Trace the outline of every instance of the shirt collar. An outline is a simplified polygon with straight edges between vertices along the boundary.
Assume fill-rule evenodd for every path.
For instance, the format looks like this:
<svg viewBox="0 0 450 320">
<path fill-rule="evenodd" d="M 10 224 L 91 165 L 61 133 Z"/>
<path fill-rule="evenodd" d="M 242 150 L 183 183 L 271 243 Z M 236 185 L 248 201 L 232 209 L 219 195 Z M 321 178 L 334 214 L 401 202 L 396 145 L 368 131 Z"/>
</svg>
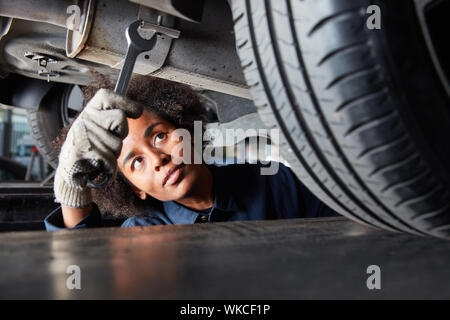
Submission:
<svg viewBox="0 0 450 320">
<path fill-rule="evenodd" d="M 222 211 L 228 212 L 233 211 L 237 211 L 240 209 L 233 193 L 233 185 L 238 182 L 232 177 L 225 177 L 223 173 L 224 170 L 217 166 L 211 165 L 207 167 L 211 170 L 213 176 L 214 202 L 212 211 L 216 208 Z M 176 224 L 193 224 L 197 219 L 199 214 L 195 211 L 185 207 L 174 201 L 163 202 L 164 210 L 169 219 Z"/>
<path fill-rule="evenodd" d="M 192 210 L 181 205 L 174 201 L 163 202 L 164 211 L 168 218 L 175 224 L 193 224 L 197 219 L 199 214 Z"/>
</svg>

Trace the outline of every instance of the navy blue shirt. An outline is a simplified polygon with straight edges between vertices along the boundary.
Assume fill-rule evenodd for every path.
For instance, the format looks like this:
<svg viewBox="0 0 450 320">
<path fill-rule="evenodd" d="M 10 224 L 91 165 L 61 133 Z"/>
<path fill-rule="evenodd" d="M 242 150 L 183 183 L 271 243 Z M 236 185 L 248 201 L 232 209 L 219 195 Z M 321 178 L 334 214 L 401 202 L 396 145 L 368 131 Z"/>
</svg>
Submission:
<svg viewBox="0 0 450 320">
<path fill-rule="evenodd" d="M 123 222 L 122 227 L 177 224 L 192 224 L 200 222 L 238 221 L 322 217 L 339 215 L 320 201 L 299 181 L 289 168 L 280 163 L 278 172 L 273 175 L 261 175 L 261 164 L 237 164 L 225 166 L 209 166 L 213 175 L 214 203 L 211 209 L 200 211 L 196 211 L 183 206 L 174 201 L 163 202 L 160 210 L 152 209 L 129 218 Z M 102 223 L 101 214 L 95 203 L 91 212 L 75 226 L 71 229 L 91 227 L 100 227 Z M 66 229 L 64 226 L 61 208 L 57 208 L 47 216 L 44 221 L 47 231 Z"/>
</svg>

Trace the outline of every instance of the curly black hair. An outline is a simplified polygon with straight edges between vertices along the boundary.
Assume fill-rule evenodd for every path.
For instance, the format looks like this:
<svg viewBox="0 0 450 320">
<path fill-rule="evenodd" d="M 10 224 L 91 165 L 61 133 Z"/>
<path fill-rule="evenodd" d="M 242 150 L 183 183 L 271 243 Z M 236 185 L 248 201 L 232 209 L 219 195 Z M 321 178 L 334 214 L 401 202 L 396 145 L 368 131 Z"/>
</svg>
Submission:
<svg viewBox="0 0 450 320">
<path fill-rule="evenodd" d="M 127 97 L 143 105 L 146 111 L 154 113 L 168 121 L 178 128 L 183 128 L 193 132 L 194 125 L 194 121 L 201 121 L 205 124 L 207 120 L 200 96 L 188 86 L 170 81 L 148 76 L 134 76 L 131 80 L 127 93 Z M 150 198 L 143 202 L 132 190 L 130 182 L 119 172 L 116 178 L 103 188 L 99 189 L 92 189 L 93 200 L 97 205 L 103 215 L 108 215 L 119 218 L 124 218 L 139 214 L 152 208 L 160 207 L 161 203 L 155 199 Z M 96 83 L 82 88 L 85 102 L 89 101 L 100 88 L 113 89 L 114 87 L 108 79 L 99 74 L 95 74 L 96 79 Z M 70 125 L 62 129 L 60 134 L 56 138 L 53 143 L 54 147 L 58 150 L 60 150 L 70 128 Z"/>
</svg>

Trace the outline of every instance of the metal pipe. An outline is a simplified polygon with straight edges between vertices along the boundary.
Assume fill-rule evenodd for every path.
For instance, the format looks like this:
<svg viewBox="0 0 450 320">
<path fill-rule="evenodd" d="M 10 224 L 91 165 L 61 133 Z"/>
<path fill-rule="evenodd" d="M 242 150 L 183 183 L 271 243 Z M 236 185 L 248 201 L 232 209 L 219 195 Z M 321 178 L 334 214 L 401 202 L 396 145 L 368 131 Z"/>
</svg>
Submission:
<svg viewBox="0 0 450 320">
<path fill-rule="evenodd" d="M 48 23 L 66 28 L 69 15 L 66 11 L 69 6 L 76 3 L 76 1 L 70 0 L 60 0 L 56 1 L 52 0 L 0 0 L 0 16 Z"/>
</svg>

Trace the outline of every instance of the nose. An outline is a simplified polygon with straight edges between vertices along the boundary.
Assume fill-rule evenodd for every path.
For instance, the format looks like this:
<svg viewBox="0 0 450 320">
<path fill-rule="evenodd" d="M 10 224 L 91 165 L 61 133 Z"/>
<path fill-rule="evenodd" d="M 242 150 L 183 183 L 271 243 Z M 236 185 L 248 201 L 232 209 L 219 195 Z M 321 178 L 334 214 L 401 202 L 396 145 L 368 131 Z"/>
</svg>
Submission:
<svg viewBox="0 0 450 320">
<path fill-rule="evenodd" d="M 161 167 L 165 166 L 166 164 L 170 163 L 171 159 L 171 155 L 164 152 L 164 151 L 157 149 L 155 149 L 148 147 L 146 151 L 147 154 L 151 162 L 151 164 L 155 171 L 160 171 Z"/>
</svg>

